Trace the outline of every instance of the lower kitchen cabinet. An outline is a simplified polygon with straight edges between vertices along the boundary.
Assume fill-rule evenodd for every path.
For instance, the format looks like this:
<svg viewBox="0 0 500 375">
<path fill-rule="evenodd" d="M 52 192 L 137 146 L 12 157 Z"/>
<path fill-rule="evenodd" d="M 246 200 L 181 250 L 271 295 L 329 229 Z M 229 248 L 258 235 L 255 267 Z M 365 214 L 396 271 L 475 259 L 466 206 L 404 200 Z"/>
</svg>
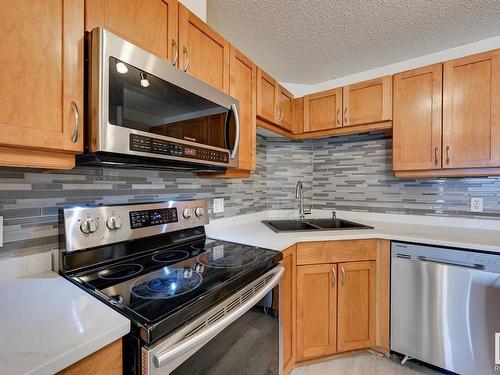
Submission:
<svg viewBox="0 0 500 375">
<path fill-rule="evenodd" d="M 325 356 L 336 352 L 336 343 L 337 329 L 336 325 L 337 303 L 337 287 L 336 276 L 337 266 L 333 264 L 323 264 L 319 265 L 310 265 L 297 267 L 297 360 L 304 360 L 317 357 Z"/>
<path fill-rule="evenodd" d="M 122 375 L 122 340 L 119 339 L 83 359 L 58 373 L 58 375 Z"/>
<path fill-rule="evenodd" d="M 337 316 L 338 326 L 337 339 L 338 351 L 341 352 L 375 346 L 375 313 L 376 283 L 376 261 L 366 261 L 364 262 L 356 262 L 342 263 L 338 264 L 339 279 L 338 292 L 338 309 Z"/>
<path fill-rule="evenodd" d="M 364 240 L 327 241 L 300 243 L 296 245 L 295 257 L 288 260 L 291 255 L 284 254 L 285 268 L 296 263 L 296 295 L 294 300 L 292 292 L 282 293 L 282 299 L 288 298 L 296 312 L 296 330 L 295 335 L 296 345 L 295 359 L 284 344 L 284 356 L 285 370 L 289 370 L 292 364 L 350 351 L 369 348 L 385 355 L 389 354 L 389 297 L 390 243 L 384 240 L 368 239 Z M 284 312 L 282 316 L 287 323 L 291 315 Z M 290 285 L 285 273 L 284 285 Z M 287 334 L 288 322 L 282 330 Z"/>
<path fill-rule="evenodd" d="M 282 263 L 285 269 L 285 273 L 281 282 L 281 300 L 280 313 L 283 341 L 283 371 L 284 375 L 287 375 L 294 363 L 295 359 L 295 294 L 296 272 L 296 253 L 295 255 L 296 246 L 294 245 L 283 251 L 283 259 Z"/>
</svg>

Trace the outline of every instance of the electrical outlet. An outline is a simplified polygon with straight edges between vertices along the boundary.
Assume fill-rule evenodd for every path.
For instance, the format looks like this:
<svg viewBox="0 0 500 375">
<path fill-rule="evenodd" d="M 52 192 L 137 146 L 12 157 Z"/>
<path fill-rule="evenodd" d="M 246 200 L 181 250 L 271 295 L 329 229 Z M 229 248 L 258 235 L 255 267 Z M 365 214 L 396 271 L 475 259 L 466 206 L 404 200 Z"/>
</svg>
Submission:
<svg viewBox="0 0 500 375">
<path fill-rule="evenodd" d="M 213 213 L 223 213 L 224 211 L 224 198 L 217 198 L 213 199 Z"/>
<path fill-rule="evenodd" d="M 483 198 L 481 198 L 475 197 L 477 198 L 472 197 L 470 203 L 470 211 L 473 212 L 483 212 Z"/>
</svg>

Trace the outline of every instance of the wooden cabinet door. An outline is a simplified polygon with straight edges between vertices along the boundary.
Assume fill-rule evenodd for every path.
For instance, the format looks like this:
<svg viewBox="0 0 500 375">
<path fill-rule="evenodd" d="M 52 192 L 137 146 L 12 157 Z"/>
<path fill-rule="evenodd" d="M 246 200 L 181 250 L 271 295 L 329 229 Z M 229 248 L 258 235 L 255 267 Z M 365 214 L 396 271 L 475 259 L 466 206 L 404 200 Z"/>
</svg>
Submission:
<svg viewBox="0 0 500 375">
<path fill-rule="evenodd" d="M 122 344 L 122 339 L 118 339 L 112 343 L 91 354 L 67 368 L 57 373 L 57 375 L 121 375 L 123 371 Z"/>
<path fill-rule="evenodd" d="M 256 166 L 256 68 L 255 64 L 231 45 L 230 56 L 231 63 L 230 74 L 230 95 L 237 99 L 239 103 L 240 135 L 240 141 L 238 154 L 239 162 L 238 170 L 255 170 Z"/>
<path fill-rule="evenodd" d="M 78 153 L 83 151 L 83 35 L 83 0 L 52 0 L 42 1 L 20 0 L 15 1 L 1 0 L 2 18 L 0 25 L 0 146 L 7 146 Z M 2 155 L 1 160 L 3 165 L 61 168 L 71 168 L 74 164 L 74 155 L 69 155 L 66 161 L 59 165 L 52 152 L 49 161 L 44 155 L 22 152 L 17 155 Z M 79 114 L 78 122 L 76 115 L 78 110 Z"/>
<path fill-rule="evenodd" d="M 269 75 L 257 67 L 257 116 L 262 119 L 273 124 L 277 122 L 278 94 L 278 83 Z"/>
<path fill-rule="evenodd" d="M 443 108 L 443 168 L 460 168 L 500 166 L 500 50 L 487 52 L 450 61 L 444 63 Z"/>
<path fill-rule="evenodd" d="M 220 35 L 181 4 L 179 4 L 179 67 L 187 72 L 220 90 L 229 93 L 230 65 L 230 44 Z"/>
<path fill-rule="evenodd" d="M 309 132 L 332 129 L 342 126 L 342 88 L 338 88 L 322 92 L 304 96 L 304 132 Z"/>
<path fill-rule="evenodd" d="M 393 131 L 393 170 L 428 170 L 441 168 L 442 103 L 442 63 L 432 65 L 397 74 L 393 76 L 394 92 Z"/>
<path fill-rule="evenodd" d="M 386 121 L 392 119 L 392 76 L 387 76 L 375 79 L 350 85 L 343 88 L 343 126 L 351 126 Z"/>
<path fill-rule="evenodd" d="M 280 85 L 278 86 L 279 90 L 278 95 L 279 95 L 278 102 L 279 111 L 278 116 L 278 121 L 279 125 L 289 131 L 292 131 L 292 106 L 293 96 L 290 92 Z"/>
<path fill-rule="evenodd" d="M 301 360 L 328 355 L 336 352 L 336 325 L 337 303 L 337 280 L 336 276 L 337 268 L 336 264 L 323 264 L 321 265 L 310 265 L 297 267 L 297 359 Z"/>
<path fill-rule="evenodd" d="M 150 0 L 146 1 L 128 0 L 85 0 L 85 30 L 90 31 L 96 27 L 103 27 L 148 51 L 162 58 L 173 62 L 178 53 L 177 37 L 178 7 L 178 0 Z"/>
<path fill-rule="evenodd" d="M 338 264 L 339 279 L 338 292 L 338 330 L 337 345 L 340 352 L 363 348 L 367 348 L 375 345 L 375 323 L 376 273 L 376 261 L 365 261 L 363 262 L 351 262 Z"/>
<path fill-rule="evenodd" d="M 295 321 L 295 270 L 296 266 L 295 257 L 295 245 L 294 245 L 283 252 L 283 259 L 282 263 L 285 269 L 284 275 L 281 281 L 281 298 L 280 315 L 283 340 L 283 373 L 286 375 L 290 369 L 294 362 Z"/>
</svg>

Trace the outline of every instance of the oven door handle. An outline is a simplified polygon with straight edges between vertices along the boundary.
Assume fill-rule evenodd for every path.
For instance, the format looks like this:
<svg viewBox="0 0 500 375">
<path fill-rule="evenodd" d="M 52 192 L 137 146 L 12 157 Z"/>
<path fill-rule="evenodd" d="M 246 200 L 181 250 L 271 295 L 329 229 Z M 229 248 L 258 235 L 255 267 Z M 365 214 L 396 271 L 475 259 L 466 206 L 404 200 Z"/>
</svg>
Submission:
<svg viewBox="0 0 500 375">
<path fill-rule="evenodd" d="M 260 290 L 252 297 L 236 309 L 232 311 L 218 321 L 211 325 L 206 329 L 200 331 L 199 333 L 189 337 L 179 342 L 157 354 L 153 354 L 153 362 L 156 368 L 159 368 L 170 362 L 176 358 L 202 344 L 210 340 L 245 313 L 259 301 L 278 284 L 285 270 L 283 266 L 279 265 L 273 269 L 275 273 L 272 279 Z"/>
<path fill-rule="evenodd" d="M 235 133 L 235 137 L 233 150 L 232 150 L 230 155 L 231 159 L 235 159 L 237 155 L 238 150 L 240 141 L 240 121 L 239 116 L 238 109 L 237 105 L 233 103 L 232 105 L 231 103 L 231 108 L 235 118 L 235 127 L 236 125 Z"/>
</svg>

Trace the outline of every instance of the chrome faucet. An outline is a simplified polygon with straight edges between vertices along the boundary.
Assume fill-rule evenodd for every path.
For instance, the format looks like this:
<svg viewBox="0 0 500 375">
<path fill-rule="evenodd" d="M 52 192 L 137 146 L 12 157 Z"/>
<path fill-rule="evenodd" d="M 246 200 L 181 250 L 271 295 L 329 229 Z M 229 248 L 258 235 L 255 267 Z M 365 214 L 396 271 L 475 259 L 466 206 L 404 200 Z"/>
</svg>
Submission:
<svg viewBox="0 0 500 375">
<path fill-rule="evenodd" d="M 311 208 L 308 209 L 310 210 L 305 210 L 304 207 L 304 201 L 303 184 L 302 180 L 299 180 L 296 185 L 295 196 L 296 194 L 296 199 L 299 199 L 299 220 L 304 220 L 306 215 L 311 213 Z"/>
</svg>

